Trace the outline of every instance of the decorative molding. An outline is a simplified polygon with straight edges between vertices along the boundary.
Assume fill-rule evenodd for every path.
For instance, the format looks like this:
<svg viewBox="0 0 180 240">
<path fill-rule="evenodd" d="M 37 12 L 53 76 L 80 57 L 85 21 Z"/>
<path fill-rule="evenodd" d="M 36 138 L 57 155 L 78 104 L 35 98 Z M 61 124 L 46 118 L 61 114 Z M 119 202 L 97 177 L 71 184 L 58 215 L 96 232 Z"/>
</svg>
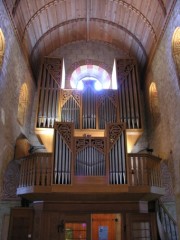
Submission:
<svg viewBox="0 0 180 240">
<path fill-rule="evenodd" d="M 135 66 L 136 63 L 135 62 L 133 59 L 119 59 L 116 61 L 117 65 L 117 73 L 118 83 L 122 84 L 125 80 L 129 74 Z"/>
<path fill-rule="evenodd" d="M 58 131 L 58 132 L 63 138 L 66 143 L 69 147 L 71 150 L 72 146 L 72 138 L 74 127 L 73 123 L 67 123 L 55 122 L 54 127 L 55 130 Z"/>
<path fill-rule="evenodd" d="M 68 99 L 72 96 L 75 100 L 80 107 L 81 96 L 80 92 L 75 90 L 65 90 L 61 89 L 61 107 L 63 106 Z"/>
<path fill-rule="evenodd" d="M 56 82 L 60 88 L 61 85 L 62 71 L 62 60 L 57 58 L 45 58 L 44 65 L 45 63 L 45 66 L 49 73 Z"/>
<path fill-rule="evenodd" d="M 110 150 L 117 140 L 122 133 L 124 131 L 125 131 L 126 128 L 124 123 L 111 123 L 113 124 L 108 124 L 108 134 L 109 146 L 109 150 Z"/>
<path fill-rule="evenodd" d="M 110 89 L 107 90 L 107 92 L 105 88 L 103 91 L 104 92 L 99 92 L 99 94 L 97 94 L 97 103 L 98 107 L 102 104 L 103 104 L 106 98 L 108 98 L 113 104 L 117 109 L 118 105 L 118 92 Z"/>
<path fill-rule="evenodd" d="M 99 151 L 104 154 L 105 152 L 105 139 L 103 138 L 97 138 L 85 137 L 83 138 L 75 138 L 76 140 L 75 139 L 75 144 L 76 152 L 80 152 L 82 150 L 87 147 L 93 147 L 97 149 Z"/>
</svg>

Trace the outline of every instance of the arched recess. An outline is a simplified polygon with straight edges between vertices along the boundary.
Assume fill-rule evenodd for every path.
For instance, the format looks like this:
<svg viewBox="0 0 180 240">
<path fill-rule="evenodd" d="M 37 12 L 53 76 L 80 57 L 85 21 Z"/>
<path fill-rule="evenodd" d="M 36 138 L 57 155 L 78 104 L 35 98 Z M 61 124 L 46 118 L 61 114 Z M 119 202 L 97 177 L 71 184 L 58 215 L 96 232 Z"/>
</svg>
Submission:
<svg viewBox="0 0 180 240">
<path fill-rule="evenodd" d="M 28 99 L 28 91 L 26 83 L 24 83 L 21 88 L 19 97 L 18 110 L 18 118 L 17 116 L 18 121 L 20 124 L 21 125 L 25 124 L 24 123 L 26 111 Z"/>
<path fill-rule="evenodd" d="M 5 40 L 4 35 L 0 27 L 0 69 L 1 69 L 3 62 L 4 55 L 5 49 Z"/>
<path fill-rule="evenodd" d="M 173 57 L 176 67 L 179 79 L 179 87 L 180 85 L 180 27 L 177 27 L 174 32 L 172 39 L 172 53 Z"/>
<path fill-rule="evenodd" d="M 152 118 L 153 123 L 156 124 L 158 123 L 160 119 L 160 115 L 159 106 L 158 94 L 157 90 L 156 85 L 153 81 L 150 85 L 149 90 L 149 99 L 150 107 L 150 111 Z"/>
</svg>

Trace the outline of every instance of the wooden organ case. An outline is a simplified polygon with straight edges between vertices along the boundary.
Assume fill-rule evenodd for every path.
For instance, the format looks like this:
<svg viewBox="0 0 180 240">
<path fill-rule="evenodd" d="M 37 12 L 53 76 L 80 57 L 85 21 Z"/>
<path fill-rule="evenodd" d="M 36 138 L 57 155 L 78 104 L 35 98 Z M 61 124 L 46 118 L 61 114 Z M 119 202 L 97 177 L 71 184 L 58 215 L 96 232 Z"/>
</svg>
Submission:
<svg viewBox="0 0 180 240">
<path fill-rule="evenodd" d="M 157 189 L 153 192 L 152 185 L 161 188 L 159 165 L 160 159 L 146 155 L 131 154 L 128 145 L 129 138 L 134 144 L 142 134 L 142 118 L 140 90 L 136 63 L 130 59 L 117 60 L 117 76 L 118 90 L 109 89 L 98 91 L 94 90 L 93 81 L 87 81 L 83 90 L 61 89 L 62 60 L 46 58 L 42 67 L 42 72 L 39 85 L 39 97 L 37 114 L 36 131 L 42 141 L 47 130 L 52 131 L 51 143 L 53 149 L 47 153 L 37 153 L 33 154 L 23 161 L 21 165 L 20 182 L 16 194 L 34 201 L 34 218 L 40 227 L 35 224 L 33 232 L 34 239 L 64 239 L 63 230 L 67 221 L 81 222 L 87 226 L 87 239 L 91 240 L 91 214 L 102 213 L 114 214 L 118 213 L 122 214 L 122 225 L 121 238 L 116 239 L 129 239 L 126 230 L 126 223 L 130 224 L 129 216 L 136 214 L 138 220 L 142 218 L 141 211 L 144 215 L 147 223 L 154 226 L 154 215 L 148 213 L 147 201 L 154 199 L 158 196 Z M 152 233 L 153 239 L 157 239 L 153 229 Z M 132 229 L 128 224 L 127 229 Z M 158 194 L 161 195 L 163 191 Z"/>
</svg>

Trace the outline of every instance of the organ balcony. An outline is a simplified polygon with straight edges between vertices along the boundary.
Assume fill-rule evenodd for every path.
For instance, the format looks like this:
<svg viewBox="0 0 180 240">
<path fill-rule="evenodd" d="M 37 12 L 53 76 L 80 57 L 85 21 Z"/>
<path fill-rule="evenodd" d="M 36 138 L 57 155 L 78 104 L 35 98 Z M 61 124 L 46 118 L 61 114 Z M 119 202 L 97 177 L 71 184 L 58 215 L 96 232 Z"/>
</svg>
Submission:
<svg viewBox="0 0 180 240">
<path fill-rule="evenodd" d="M 117 60 L 117 89 L 104 89 L 100 91 L 96 91 L 93 86 L 94 82 L 90 80 L 84 82 L 84 88 L 82 91 L 73 89 L 61 89 L 61 67 L 57 64 L 56 59 L 50 59 L 46 58 L 42 68 L 42 72 L 39 82 L 39 90 L 37 116 L 35 133 L 46 148 L 47 153 L 36 153 L 29 156 L 22 160 L 20 178 L 17 194 L 23 197 L 33 200 L 73 200 L 81 201 L 85 200 L 89 201 L 93 200 L 106 201 L 129 201 L 152 200 L 157 198 L 164 194 L 164 189 L 162 188 L 160 166 L 160 159 L 152 155 L 145 154 L 131 153 L 133 147 L 141 136 L 143 132 L 143 125 L 141 104 L 142 100 L 141 98 L 137 68 L 134 60 L 129 59 Z"/>
<path fill-rule="evenodd" d="M 91 134 L 79 133 L 74 129 L 74 123 L 59 122 L 55 122 L 54 126 L 53 149 L 52 153 L 41 152 L 32 154 L 21 160 L 21 165 L 19 185 L 17 189 L 17 194 L 22 197 L 35 201 L 46 200 L 64 200 L 91 201 L 95 199 L 101 201 L 149 201 L 157 198 L 164 194 L 164 189 L 161 182 L 160 159 L 150 154 L 141 153 L 127 153 L 126 128 L 124 123 L 115 123 L 107 124 L 104 134 L 100 136 L 93 135 L 93 131 Z"/>
</svg>

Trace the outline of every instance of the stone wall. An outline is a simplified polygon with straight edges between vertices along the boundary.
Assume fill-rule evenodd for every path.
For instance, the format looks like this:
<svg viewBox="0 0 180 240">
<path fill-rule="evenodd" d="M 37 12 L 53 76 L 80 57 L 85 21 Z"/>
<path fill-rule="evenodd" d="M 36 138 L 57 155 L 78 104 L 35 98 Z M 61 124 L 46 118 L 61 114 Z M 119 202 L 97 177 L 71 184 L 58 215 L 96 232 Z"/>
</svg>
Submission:
<svg viewBox="0 0 180 240">
<path fill-rule="evenodd" d="M 146 82 L 146 107 L 147 111 L 149 143 L 155 154 L 160 156 L 163 160 L 167 160 L 171 162 L 171 167 L 170 171 L 172 174 L 172 179 L 174 179 L 174 187 L 177 205 L 176 204 L 177 212 L 177 216 L 180 216 L 180 145 L 180 129 L 179 125 L 180 113 L 180 90 L 178 82 L 178 77 L 172 55 L 172 38 L 176 27 L 180 26 L 180 0 L 177 0 L 175 8 L 172 13 L 171 18 L 160 42 L 151 64 L 148 70 Z M 157 89 L 159 103 L 160 115 L 159 121 L 155 125 L 150 112 L 149 91 L 149 87 L 151 82 L 155 82 Z M 179 227 L 180 230 L 180 217 L 178 217 Z"/>
<path fill-rule="evenodd" d="M 29 128 L 31 120 L 31 112 L 32 100 L 34 95 L 35 85 L 31 73 L 20 48 L 19 47 L 18 42 L 14 34 L 13 28 L 10 22 L 2 1 L 0 1 L 0 21 L 1 25 L 0 26 L 5 38 L 5 53 L 1 71 L 0 72 L 0 133 L 1 131 L 0 140 L 1 151 L 0 154 L 0 169 L 4 169 L 8 162 L 13 159 L 14 155 L 14 148 L 16 140 L 21 134 L 25 135 L 28 139 L 29 133 Z M 23 83 L 26 83 L 27 89 L 28 99 L 26 108 L 25 117 L 23 125 L 20 125 L 17 120 L 18 112 L 18 107 L 20 90 Z M 2 172 L 1 170 L 0 179 L 2 176 Z"/>
<path fill-rule="evenodd" d="M 2 67 L 0 70 L 0 144 L 1 148 L 0 155 L 0 199 L 2 195 L 2 187 L 3 179 L 7 166 L 10 161 L 14 159 L 14 155 L 16 139 L 21 135 L 22 135 L 28 138 L 30 134 L 31 110 L 32 102 L 35 90 L 35 86 L 33 78 L 26 61 L 19 46 L 17 39 L 14 33 L 13 27 L 10 22 L 2 1 L 0 0 L 0 27 L 2 31 L 5 38 L 5 52 L 3 60 Z M 27 96 L 28 94 L 27 105 L 25 111 L 24 120 L 23 124 L 20 125 L 17 119 L 18 114 L 19 96 L 22 84 L 25 83 L 27 87 Z M 2 222 L 6 215 L 8 216 L 11 206 L 19 205 L 19 202 L 5 201 L 0 201 L 0 231 L 3 235 L 2 228 Z M 3 240 L 4 238 L 0 234 Z"/>
</svg>

